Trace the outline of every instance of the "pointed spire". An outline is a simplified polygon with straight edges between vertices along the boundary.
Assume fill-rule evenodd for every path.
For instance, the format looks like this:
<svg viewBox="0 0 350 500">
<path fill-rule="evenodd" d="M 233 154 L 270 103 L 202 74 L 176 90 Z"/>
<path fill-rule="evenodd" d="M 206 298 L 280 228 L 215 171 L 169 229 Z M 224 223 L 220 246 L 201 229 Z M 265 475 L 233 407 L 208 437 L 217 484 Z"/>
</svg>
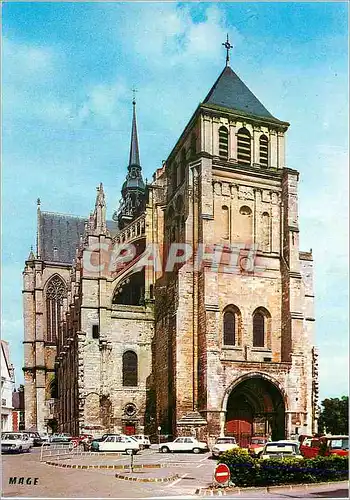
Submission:
<svg viewBox="0 0 350 500">
<path fill-rule="evenodd" d="M 140 163 L 138 140 L 137 132 L 135 90 L 132 103 L 133 105 L 133 112 L 131 138 L 128 172 L 122 187 L 122 200 L 119 208 L 113 215 L 113 220 L 118 221 L 119 230 L 143 213 L 145 206 L 145 185 L 142 176 L 142 171 Z"/>
<path fill-rule="evenodd" d="M 133 114 L 132 125 L 131 140 L 129 160 L 129 167 L 134 166 L 140 166 L 139 150 L 138 141 L 137 129 L 136 114 L 136 107 L 135 94 L 132 101 L 133 107 Z"/>
<path fill-rule="evenodd" d="M 27 259 L 27 261 L 33 261 L 35 260 L 35 256 L 33 250 L 33 246 L 31 246 L 31 249 L 29 255 Z"/>
</svg>

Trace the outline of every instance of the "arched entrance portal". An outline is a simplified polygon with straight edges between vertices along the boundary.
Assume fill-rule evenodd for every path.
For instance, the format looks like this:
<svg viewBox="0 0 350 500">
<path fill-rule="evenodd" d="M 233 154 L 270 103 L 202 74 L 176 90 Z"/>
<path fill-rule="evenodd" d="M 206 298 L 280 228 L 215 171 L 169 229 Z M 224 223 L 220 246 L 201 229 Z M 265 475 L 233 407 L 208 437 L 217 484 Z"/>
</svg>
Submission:
<svg viewBox="0 0 350 500">
<path fill-rule="evenodd" d="M 283 397 L 279 389 L 272 383 L 262 377 L 256 376 L 243 381 L 234 388 L 229 396 L 227 403 L 226 414 L 225 435 L 234 435 L 239 443 L 243 447 L 248 445 L 252 436 L 271 436 L 272 440 L 285 439 L 285 406 Z"/>
</svg>

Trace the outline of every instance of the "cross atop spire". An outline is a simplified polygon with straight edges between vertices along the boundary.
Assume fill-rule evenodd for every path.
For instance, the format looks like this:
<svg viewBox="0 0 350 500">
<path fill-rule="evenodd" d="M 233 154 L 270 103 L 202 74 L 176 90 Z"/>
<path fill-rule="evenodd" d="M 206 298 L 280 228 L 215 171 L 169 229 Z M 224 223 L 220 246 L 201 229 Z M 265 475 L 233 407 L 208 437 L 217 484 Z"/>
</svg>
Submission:
<svg viewBox="0 0 350 500">
<path fill-rule="evenodd" d="M 222 44 L 226 49 L 226 66 L 229 66 L 229 52 L 231 48 L 233 48 L 234 47 L 230 44 L 229 39 L 228 32 L 227 34 L 227 38 L 225 43 L 222 43 Z"/>
<path fill-rule="evenodd" d="M 133 94 L 133 100 L 132 102 L 135 107 L 136 103 L 136 95 L 137 89 L 133 88 L 132 90 Z"/>
</svg>

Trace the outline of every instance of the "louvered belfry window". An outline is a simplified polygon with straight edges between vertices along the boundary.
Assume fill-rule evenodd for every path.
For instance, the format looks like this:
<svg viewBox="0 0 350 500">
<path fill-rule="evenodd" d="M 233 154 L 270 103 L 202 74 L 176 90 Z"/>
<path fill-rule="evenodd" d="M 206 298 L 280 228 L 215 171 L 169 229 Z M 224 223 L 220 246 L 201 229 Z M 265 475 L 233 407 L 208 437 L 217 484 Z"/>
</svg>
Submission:
<svg viewBox="0 0 350 500">
<path fill-rule="evenodd" d="M 260 143 L 260 165 L 264 167 L 268 167 L 268 139 L 266 135 L 262 135 L 260 138 L 259 145 Z"/>
<path fill-rule="evenodd" d="M 242 128 L 238 131 L 237 138 L 237 144 L 238 156 L 237 154 L 238 163 L 250 165 L 251 163 L 251 136 L 249 132 L 246 128 Z"/>
<path fill-rule="evenodd" d="M 138 386 L 138 363 L 137 354 L 132 351 L 126 351 L 123 355 L 123 386 Z"/>
<path fill-rule="evenodd" d="M 223 126 L 219 128 L 219 154 L 220 158 L 227 159 L 228 159 L 228 132 L 227 128 Z"/>
<path fill-rule="evenodd" d="M 58 276 L 53 276 L 50 280 L 47 286 L 46 291 L 46 301 L 47 323 L 47 332 L 46 341 L 49 342 L 56 343 L 59 337 L 61 316 L 61 307 L 64 297 L 66 297 L 66 288 L 65 284 L 62 279 Z"/>
</svg>

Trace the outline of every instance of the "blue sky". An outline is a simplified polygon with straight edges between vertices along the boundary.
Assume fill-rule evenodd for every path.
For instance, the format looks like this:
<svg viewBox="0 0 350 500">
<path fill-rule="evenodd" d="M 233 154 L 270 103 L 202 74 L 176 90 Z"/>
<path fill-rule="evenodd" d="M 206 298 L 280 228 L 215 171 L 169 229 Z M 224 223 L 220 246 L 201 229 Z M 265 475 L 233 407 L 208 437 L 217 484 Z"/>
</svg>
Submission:
<svg viewBox="0 0 350 500">
<path fill-rule="evenodd" d="M 222 45 L 228 31 L 233 48 L 230 65 L 274 116 L 291 123 L 287 138 L 287 165 L 300 171 L 299 203 L 302 250 L 313 249 L 315 263 L 316 325 L 316 343 L 320 349 L 320 397 L 337 396 L 348 393 L 348 91 L 348 35 L 346 3 L 126 3 L 3 3 L 3 68 L 2 273 L 2 338 L 10 341 L 12 361 L 15 365 L 17 383 L 22 382 L 22 269 L 36 235 L 36 198 L 41 197 L 43 210 L 87 216 L 94 205 L 96 188 L 100 181 L 104 183 L 110 217 L 118 205 L 121 184 L 126 173 L 130 135 L 132 87 L 136 86 L 140 150 L 144 176 L 149 179 L 167 156 L 197 105 L 205 96 L 224 66 L 226 54 Z"/>
</svg>

